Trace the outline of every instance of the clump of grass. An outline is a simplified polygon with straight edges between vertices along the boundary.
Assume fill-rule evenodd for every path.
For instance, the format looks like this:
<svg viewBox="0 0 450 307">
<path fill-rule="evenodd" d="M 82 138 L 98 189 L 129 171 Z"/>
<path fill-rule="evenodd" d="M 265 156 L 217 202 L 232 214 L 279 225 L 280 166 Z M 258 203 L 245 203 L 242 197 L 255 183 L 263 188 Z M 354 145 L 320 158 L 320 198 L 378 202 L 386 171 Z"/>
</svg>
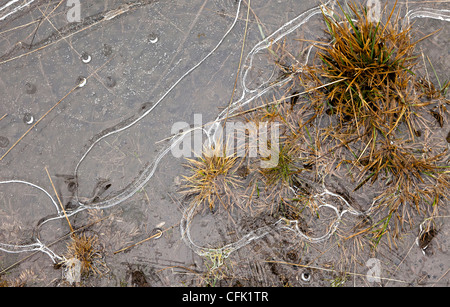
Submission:
<svg viewBox="0 0 450 307">
<path fill-rule="evenodd" d="M 407 122 L 408 128 L 412 126 L 411 117 L 417 102 L 410 93 L 411 88 L 410 83 L 411 79 L 414 74 L 412 70 L 417 63 L 417 58 L 414 54 L 414 48 L 419 41 L 412 41 L 411 27 L 399 30 L 398 16 L 393 18 L 394 8 L 390 13 L 386 22 L 379 21 L 375 23 L 369 18 L 366 7 L 359 7 L 355 4 L 349 4 L 350 13 L 346 12 L 339 4 L 343 12 L 343 16 L 334 11 L 332 16 L 322 13 L 328 29 L 327 33 L 331 36 L 331 42 L 326 44 L 315 44 L 319 51 L 317 55 L 323 65 L 309 67 L 309 78 L 315 80 L 318 87 L 327 83 L 338 81 L 317 92 L 318 96 L 314 103 L 319 105 L 322 112 L 329 108 L 328 112 L 336 115 L 340 124 L 336 126 L 339 130 L 358 135 L 371 134 L 374 130 L 386 136 L 393 132 L 401 122 Z"/>
<path fill-rule="evenodd" d="M 206 204 L 208 208 L 212 211 L 216 210 L 218 203 L 222 205 L 224 209 L 230 209 L 234 201 L 234 194 L 232 189 L 238 188 L 241 184 L 239 177 L 236 172 L 237 158 L 234 154 L 227 154 L 226 147 L 219 145 L 212 147 L 205 147 L 201 156 L 196 159 L 187 159 L 188 163 L 187 166 L 192 174 L 189 176 L 184 176 L 184 194 L 195 195 L 195 202 L 202 204 Z"/>
<path fill-rule="evenodd" d="M 5 287 L 26 287 L 28 283 L 34 281 L 38 279 L 36 275 L 33 271 L 26 269 L 26 270 L 22 271 L 19 276 L 11 280 L 2 279 L 2 276 L 0 276 L 0 288 Z"/>
<path fill-rule="evenodd" d="M 88 236 L 84 233 L 80 235 L 73 234 L 70 241 L 67 245 L 67 251 L 64 257 L 65 260 L 63 264 L 70 270 L 74 269 L 75 264 L 79 264 L 78 272 L 73 274 L 87 275 L 91 272 L 100 274 L 102 272 L 97 268 L 98 264 L 103 264 L 101 255 L 100 251 L 98 247 L 98 240 L 96 236 Z"/>
<path fill-rule="evenodd" d="M 261 168 L 260 171 L 264 177 L 266 186 L 270 188 L 278 188 L 282 185 L 287 186 L 292 186 L 294 180 L 294 176 L 300 171 L 296 163 L 296 160 L 291 149 L 288 144 L 282 143 L 278 146 L 280 147 L 272 150 L 272 155 L 275 154 L 278 156 L 278 163 L 272 167 L 268 168 Z"/>
<path fill-rule="evenodd" d="M 447 197 L 449 189 L 449 173 L 446 166 L 447 152 L 438 148 L 428 149 L 422 144 L 416 142 L 427 113 L 431 113 L 442 127 L 446 108 L 441 102 L 445 97 L 448 83 L 440 84 L 433 66 L 429 60 L 439 84 L 438 90 L 426 79 L 417 77 L 414 71 L 418 61 L 415 49 L 417 44 L 434 33 L 416 40 L 411 25 L 405 28 L 400 26 L 399 12 L 395 13 L 396 4 L 381 21 L 370 20 L 368 11 L 363 5 L 349 4 L 347 12 L 339 3 L 340 12 L 323 11 L 323 15 L 330 41 L 313 42 L 318 51 L 314 61 L 299 77 L 304 88 L 309 94 L 309 108 L 315 112 L 312 117 L 329 124 L 328 128 L 315 127 L 322 130 L 321 140 L 329 143 L 334 140 L 334 148 L 343 146 L 350 153 L 349 157 L 341 157 L 337 167 L 342 166 L 344 161 L 351 164 L 352 176 L 358 172 L 356 191 L 368 182 L 378 182 L 384 189 L 379 198 L 388 208 L 388 214 L 375 225 L 381 226 L 375 237 L 379 240 L 395 219 L 402 222 L 406 219 L 399 210 L 400 206 L 409 204 L 416 208 L 418 212 L 428 212 Z M 425 107 L 437 102 L 438 106 L 430 111 Z"/>
<path fill-rule="evenodd" d="M 415 123 L 419 109 L 429 103 L 421 103 L 413 91 L 415 74 L 412 70 L 417 63 L 417 58 L 414 54 L 414 49 L 417 43 L 426 37 L 413 42 L 411 26 L 399 30 L 399 16 L 394 14 L 395 4 L 385 23 L 371 20 L 365 7 L 349 3 L 349 13 L 345 11 L 339 3 L 342 15 L 336 12 L 332 14 L 323 12 L 323 16 L 331 39 L 329 43 L 324 42 L 316 44 L 321 65 L 310 66 L 304 78 L 315 81 L 314 86 L 329 85 L 315 92 L 312 102 L 319 116 L 325 113 L 339 119 L 332 124 L 330 136 L 340 136 L 339 141 L 346 145 L 358 139 L 363 146 L 353 163 L 363 165 L 363 174 L 368 174 L 373 182 L 381 172 L 388 172 L 398 179 L 418 178 L 420 173 L 430 169 L 421 168 L 424 164 L 400 148 L 390 145 L 403 123 L 409 133 L 412 140 L 416 134 Z M 366 178 L 360 183 L 364 183 L 370 178 Z"/>
<path fill-rule="evenodd" d="M 410 182 L 414 180 L 418 180 L 423 182 L 423 177 L 430 173 L 436 173 L 442 169 L 434 163 L 439 160 L 443 155 L 442 153 L 433 157 L 420 157 L 411 150 L 409 150 L 400 144 L 383 142 L 372 155 L 372 157 L 368 154 L 360 159 L 360 163 L 364 165 L 364 172 L 374 174 L 370 176 L 372 181 L 376 180 L 382 170 L 386 170 L 393 175 L 399 186 L 403 183 Z"/>
<path fill-rule="evenodd" d="M 400 210 L 401 205 L 410 204 L 419 213 L 425 213 L 432 209 L 436 211 L 439 204 L 447 199 L 450 183 L 447 167 L 442 166 L 442 161 L 445 160 L 445 152 L 432 156 L 428 156 L 425 152 L 413 147 L 408 147 L 404 144 L 386 143 L 381 143 L 374 153 L 372 159 L 374 161 L 368 164 L 369 159 L 368 154 L 360 159 L 360 163 L 365 166 L 362 174 L 369 173 L 365 180 L 360 183 L 357 189 L 370 179 L 374 183 L 381 174 L 385 178 L 384 182 L 386 183 L 385 190 L 380 195 L 381 204 L 386 205 L 389 209 L 389 213 L 383 220 L 381 231 L 376 231 L 377 244 L 382 235 L 386 232 L 389 222 L 394 221 L 392 218 L 396 218 L 401 225 L 407 220 L 407 215 L 405 209 Z M 400 233 L 399 226 L 391 232 L 396 236 Z"/>
</svg>

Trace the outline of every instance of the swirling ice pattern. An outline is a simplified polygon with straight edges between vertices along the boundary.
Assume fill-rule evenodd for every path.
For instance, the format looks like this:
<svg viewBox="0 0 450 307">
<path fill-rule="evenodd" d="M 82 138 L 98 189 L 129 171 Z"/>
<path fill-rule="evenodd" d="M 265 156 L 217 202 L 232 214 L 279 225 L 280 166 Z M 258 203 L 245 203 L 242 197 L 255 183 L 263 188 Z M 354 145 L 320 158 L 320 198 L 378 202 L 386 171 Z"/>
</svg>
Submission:
<svg viewBox="0 0 450 307">
<path fill-rule="evenodd" d="M 311 237 L 303 233 L 299 228 L 297 220 L 280 219 L 271 225 L 264 226 L 248 233 L 238 240 L 218 248 L 210 248 L 199 246 L 191 239 L 190 226 L 196 211 L 195 205 L 190 206 L 184 211 L 180 224 L 181 235 L 185 243 L 198 255 L 215 259 L 214 263 L 216 267 L 234 251 L 277 230 L 283 229 L 294 232 L 302 239 L 312 243 L 318 243 L 328 239 L 337 229 L 342 218 L 346 213 L 357 216 L 370 214 L 375 202 L 364 212 L 359 211 L 354 208 L 341 196 L 331 192 L 323 185 L 323 191 L 313 196 L 320 204 L 317 209 L 330 209 L 335 213 L 336 218 L 326 233 L 319 237 Z M 283 25 L 277 30 L 254 46 L 245 58 L 244 69 L 241 75 L 242 92 L 240 97 L 220 113 L 207 131 L 200 127 L 210 140 L 214 139 L 211 131 L 216 131 L 215 126 L 221 123 L 225 118 L 274 88 L 282 86 L 291 80 L 290 76 L 269 86 L 269 79 L 254 89 L 247 86 L 248 73 L 252 68 L 255 55 L 269 47 L 308 22 L 315 15 L 328 12 L 328 8 L 333 8 L 336 4 L 336 0 L 331 0 L 326 3 L 306 11 Z M 73 215 L 83 210 L 92 208 L 101 209 L 109 208 L 119 204 L 130 198 L 143 187 L 151 179 L 161 160 L 165 156 L 193 129 L 173 137 L 171 144 L 160 153 L 152 163 L 148 165 L 134 181 L 119 194 L 109 199 L 90 204 L 84 204 L 77 199 L 78 208 L 66 212 L 67 216 Z M 239 17 L 242 5 L 242 0 L 238 4 L 235 16 L 231 25 L 213 49 L 201 60 L 180 77 L 160 98 L 157 102 L 142 114 L 100 133 L 93 139 L 77 164 L 74 172 L 76 178 L 80 166 L 93 148 L 102 140 L 111 135 L 124 131 L 137 123 L 155 109 L 179 83 L 200 66 L 216 51 L 235 26 Z M 61 260 L 61 257 L 57 255 L 36 238 L 36 243 L 25 245 L 15 245 L 0 243 L 0 250 L 10 253 L 17 253 L 35 251 L 41 251 L 48 255 L 54 262 Z M 446 21 L 450 21 L 450 11 L 427 8 L 418 8 L 408 11 L 405 15 L 403 27 L 408 25 L 414 18 L 428 18 Z M 8 181 L 0 181 L 0 184 L 25 184 L 37 189 L 46 194 L 55 207 L 57 213 L 41 222 L 44 223 L 56 219 L 64 218 L 64 214 L 49 193 L 42 188 L 29 182 L 18 180 L 10 180 Z M 340 212 L 335 206 L 324 201 L 323 197 L 327 195 L 341 201 L 345 204 L 346 208 Z M 5 5 L 11 4 L 18 0 L 12 0 Z"/>
</svg>

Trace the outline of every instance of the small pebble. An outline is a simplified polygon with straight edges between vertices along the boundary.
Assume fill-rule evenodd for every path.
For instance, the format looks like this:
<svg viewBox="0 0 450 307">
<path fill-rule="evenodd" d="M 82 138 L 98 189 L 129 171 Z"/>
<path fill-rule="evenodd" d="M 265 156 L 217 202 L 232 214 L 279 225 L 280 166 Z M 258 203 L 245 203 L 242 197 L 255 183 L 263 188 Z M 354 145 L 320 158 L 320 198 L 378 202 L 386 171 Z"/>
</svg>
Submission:
<svg viewBox="0 0 450 307">
<path fill-rule="evenodd" d="M 27 82 L 25 85 L 25 92 L 28 94 L 34 94 L 36 91 L 37 90 L 35 85 L 31 83 Z"/>
<path fill-rule="evenodd" d="M 88 53 L 84 52 L 83 53 L 81 56 L 81 59 L 83 63 L 87 64 L 87 63 L 91 62 L 92 58 L 91 57 Z"/>
<path fill-rule="evenodd" d="M 87 82 L 87 79 L 84 77 L 80 76 L 79 78 L 78 76 L 77 83 L 78 87 L 80 88 L 85 86 Z"/>
<path fill-rule="evenodd" d="M 111 46 L 107 44 L 104 44 L 103 47 L 102 54 L 106 57 L 110 56 L 111 55 L 113 51 Z"/>
<path fill-rule="evenodd" d="M 23 118 L 23 122 L 29 125 L 33 124 L 34 120 L 34 117 L 29 113 L 25 113 Z"/>
<path fill-rule="evenodd" d="M 107 77 L 106 78 L 106 86 L 111 88 L 115 86 L 116 84 L 116 83 L 115 79 L 110 76 L 109 76 Z"/>
<path fill-rule="evenodd" d="M 9 139 L 3 136 L 0 136 L 0 148 L 6 148 L 9 144 Z"/>
<path fill-rule="evenodd" d="M 157 43 L 159 41 L 159 37 L 155 34 L 153 33 L 148 36 L 148 41 L 153 44 Z"/>
<path fill-rule="evenodd" d="M 306 282 L 309 282 L 311 278 L 311 274 L 308 272 L 303 272 L 301 276 L 301 279 Z"/>
<path fill-rule="evenodd" d="M 162 236 L 163 232 L 161 228 L 157 228 L 153 229 L 152 233 L 152 237 L 153 235 L 156 236 L 152 238 L 154 239 L 158 239 Z"/>
</svg>

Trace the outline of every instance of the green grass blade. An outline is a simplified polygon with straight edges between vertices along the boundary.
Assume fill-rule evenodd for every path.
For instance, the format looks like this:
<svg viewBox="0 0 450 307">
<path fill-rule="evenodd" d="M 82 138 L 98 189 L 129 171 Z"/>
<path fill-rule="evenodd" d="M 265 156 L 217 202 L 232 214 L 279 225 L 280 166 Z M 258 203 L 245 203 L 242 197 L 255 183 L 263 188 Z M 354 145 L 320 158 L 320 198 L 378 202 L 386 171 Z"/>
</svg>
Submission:
<svg viewBox="0 0 450 307">
<path fill-rule="evenodd" d="M 362 48 L 363 46 L 363 42 L 361 38 L 361 34 L 359 30 L 357 29 L 352 20 L 348 14 L 344 12 L 344 15 L 350 24 L 355 33 L 358 43 Z"/>
<path fill-rule="evenodd" d="M 374 56 L 374 50 L 375 44 L 377 40 L 376 40 L 378 29 L 379 29 L 380 21 L 377 24 L 376 29 L 375 27 L 375 32 L 373 33 L 373 37 L 371 37 L 372 41 L 371 52 L 371 57 L 373 60 Z"/>
<path fill-rule="evenodd" d="M 436 78 L 438 82 L 440 89 L 441 90 L 442 90 L 442 86 L 441 84 L 438 76 L 435 69 L 428 56 L 427 57 L 427 58 L 433 71 Z"/>
</svg>

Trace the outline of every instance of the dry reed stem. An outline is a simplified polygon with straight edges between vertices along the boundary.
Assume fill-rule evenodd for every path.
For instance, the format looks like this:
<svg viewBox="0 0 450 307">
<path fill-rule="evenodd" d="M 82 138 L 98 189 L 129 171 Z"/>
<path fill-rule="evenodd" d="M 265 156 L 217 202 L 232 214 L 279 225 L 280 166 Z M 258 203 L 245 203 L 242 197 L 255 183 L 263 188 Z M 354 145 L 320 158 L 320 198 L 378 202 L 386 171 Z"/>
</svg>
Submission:
<svg viewBox="0 0 450 307">
<path fill-rule="evenodd" d="M 60 206 L 68 223 L 69 226 L 72 233 L 74 232 L 74 230 L 69 220 L 63 205 L 57 192 L 50 175 L 48 171 L 47 167 L 45 167 L 46 172 L 50 181 L 57 198 Z"/>
</svg>

